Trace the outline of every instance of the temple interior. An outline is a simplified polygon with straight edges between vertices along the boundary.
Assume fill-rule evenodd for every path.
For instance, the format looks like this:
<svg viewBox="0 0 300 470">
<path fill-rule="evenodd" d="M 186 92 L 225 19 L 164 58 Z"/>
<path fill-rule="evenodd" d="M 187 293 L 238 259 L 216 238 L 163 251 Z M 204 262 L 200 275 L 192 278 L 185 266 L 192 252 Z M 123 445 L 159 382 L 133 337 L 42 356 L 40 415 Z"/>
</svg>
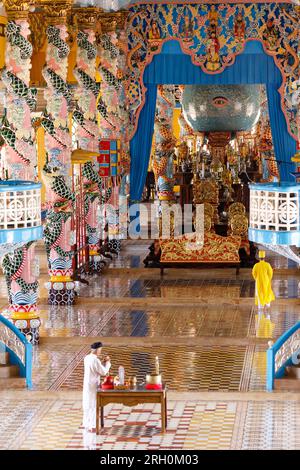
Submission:
<svg viewBox="0 0 300 470">
<path fill-rule="evenodd" d="M 300 8 L 297 1 L 258 1 L 252 4 L 241 1 L 111 0 L 2 0 L 0 8 L 0 450 L 75 450 L 128 451 L 137 450 L 177 452 L 181 450 L 299 450 L 300 330 L 300 66 Z M 87 361 L 96 361 L 97 373 Z"/>
</svg>

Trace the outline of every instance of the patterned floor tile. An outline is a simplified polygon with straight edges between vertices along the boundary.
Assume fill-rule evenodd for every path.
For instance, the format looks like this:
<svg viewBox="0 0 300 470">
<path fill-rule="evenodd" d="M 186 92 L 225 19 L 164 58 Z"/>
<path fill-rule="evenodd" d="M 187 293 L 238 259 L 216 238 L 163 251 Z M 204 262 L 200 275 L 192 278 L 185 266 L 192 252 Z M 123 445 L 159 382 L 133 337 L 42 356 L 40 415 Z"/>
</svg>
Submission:
<svg viewBox="0 0 300 470">
<path fill-rule="evenodd" d="M 81 402 L 69 400 L 52 400 L 51 402 L 41 401 L 37 403 L 31 400 L 27 404 L 23 428 L 26 432 L 19 432 L 17 419 L 12 427 L 17 406 L 15 401 L 5 401 L 5 414 L 8 420 L 9 432 L 4 426 L 0 427 L 0 448 L 40 450 L 69 449 L 117 450 L 124 449 L 178 449 L 193 450 L 260 449 L 264 450 L 275 449 L 300 449 L 300 440 L 298 431 L 300 422 L 300 413 L 298 403 L 289 401 L 246 401 L 242 402 L 226 401 L 169 401 L 168 406 L 168 426 L 166 434 L 161 434 L 159 405 L 146 404 L 130 408 L 119 405 L 108 405 L 105 409 L 105 426 L 98 437 L 82 428 L 82 417 Z M 2 410 L 1 417 L 5 416 Z"/>
<path fill-rule="evenodd" d="M 13 445 L 17 445 L 17 443 L 31 433 L 32 428 L 36 425 L 41 414 L 47 405 L 47 400 L 34 400 L 30 401 L 22 400 L 5 400 L 7 399 L 1 401 L 0 412 L 0 449 L 11 449 Z"/>
<path fill-rule="evenodd" d="M 246 347 L 242 346 L 199 346 L 191 347 L 183 345 L 173 346 L 164 345 L 155 348 L 151 347 L 142 348 L 133 346 L 129 348 L 119 347 L 106 347 L 105 351 L 112 357 L 113 365 L 111 371 L 112 375 L 117 375 L 118 365 L 123 365 L 128 376 L 136 376 L 139 383 L 145 380 L 145 376 L 153 370 L 155 361 L 155 356 L 158 355 L 164 380 L 167 384 L 169 389 L 178 391 L 191 390 L 209 390 L 230 391 L 239 390 L 240 385 Z M 60 389 L 82 389 L 83 375 L 83 365 L 82 361 L 65 380 L 61 385 Z"/>
<path fill-rule="evenodd" d="M 180 270 L 160 278 L 157 269 L 128 276 L 122 269 L 112 269 L 101 275 L 89 278 L 89 286 L 81 286 L 81 296 L 96 299 L 86 305 L 60 308 L 41 305 L 41 336 L 49 339 L 34 348 L 33 369 L 34 390 L 68 391 L 82 389 L 83 373 L 83 359 L 89 348 L 78 341 L 61 342 L 55 337 L 104 337 L 105 350 L 112 358 L 112 375 L 118 374 L 118 365 L 124 365 L 127 375 L 137 375 L 138 382 L 145 381 L 145 375 L 153 370 L 156 354 L 160 359 L 161 371 L 169 389 L 179 392 L 186 391 L 245 391 L 245 401 L 237 402 L 228 400 L 172 401 L 168 403 L 168 431 L 161 435 L 159 405 L 143 405 L 131 408 L 114 405 L 106 406 L 105 428 L 99 436 L 83 431 L 81 401 L 56 398 L 37 400 L 2 400 L 0 410 L 0 449 L 9 449 L 209 449 L 300 449 L 299 433 L 300 414 L 297 402 L 270 400 L 267 394 L 265 400 L 253 402 L 247 398 L 247 391 L 265 391 L 267 342 L 270 337 L 275 339 L 300 319 L 300 307 L 296 305 L 271 307 L 269 316 L 259 316 L 254 306 L 243 306 L 226 303 L 226 299 L 254 297 L 254 283 L 250 273 L 236 277 L 234 271 L 210 270 L 181 274 Z M 127 243 L 123 253 L 111 261 L 111 268 L 140 267 L 148 249 L 149 242 Z M 277 298 L 295 298 L 300 296 L 298 278 L 281 276 L 273 280 L 273 288 Z M 138 309 L 130 308 L 130 298 L 159 298 L 174 298 L 179 305 L 172 307 L 150 307 Z M 114 342 L 105 341 L 108 337 L 126 338 L 148 337 L 147 345 L 139 346 L 131 342 L 127 347 L 119 346 Z M 196 298 L 216 298 L 216 305 L 185 306 L 185 297 Z M 101 305 L 101 298 L 126 298 L 127 307 Z M 273 266 L 286 268 L 287 262 L 273 254 L 270 258 Z M 0 282 L 0 295 L 6 295 L 6 286 L 2 276 Z M 155 339 L 155 347 L 151 345 L 151 338 Z M 225 299 L 224 303 L 218 303 L 219 298 Z"/>
<path fill-rule="evenodd" d="M 242 449 L 252 449 L 263 450 L 300 449 L 300 437 L 299 433 L 300 419 L 300 411 L 298 402 L 278 402 L 276 401 L 270 402 L 266 401 L 258 403 L 250 403 L 248 404 L 243 434 Z"/>
</svg>

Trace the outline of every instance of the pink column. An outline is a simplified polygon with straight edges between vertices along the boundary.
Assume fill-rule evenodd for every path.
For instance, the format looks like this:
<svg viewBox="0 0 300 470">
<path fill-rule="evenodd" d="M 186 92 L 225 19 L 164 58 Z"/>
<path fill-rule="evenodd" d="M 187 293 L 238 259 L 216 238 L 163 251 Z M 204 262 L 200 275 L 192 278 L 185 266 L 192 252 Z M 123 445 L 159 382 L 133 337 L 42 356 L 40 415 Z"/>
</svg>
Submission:
<svg viewBox="0 0 300 470">
<path fill-rule="evenodd" d="M 28 18 L 28 5 L 23 5 L 22 9 L 8 10 L 8 22 L 6 30 L 7 41 L 5 55 L 5 67 L 1 78 L 6 87 L 5 105 L 6 117 L 1 127 L 0 132 L 5 142 L 1 152 L 1 175 L 3 179 L 35 181 L 36 177 L 36 149 L 34 141 L 35 136 L 31 121 L 31 113 L 35 108 L 36 102 L 35 98 L 36 90 L 30 89 L 30 75 L 32 46 L 28 39 L 30 32 Z M 37 310 L 38 285 L 36 269 L 32 269 L 36 264 L 34 248 L 34 242 L 30 242 L 14 252 L 5 256 L 2 261 L 2 268 L 6 278 L 9 298 L 9 309 L 11 313 L 11 319 L 15 324 L 28 338 L 34 344 L 38 342 L 40 321 Z"/>
<path fill-rule="evenodd" d="M 45 144 L 48 160 L 43 170 L 43 177 L 47 190 L 47 196 L 49 207 L 44 235 L 48 258 L 50 281 L 45 285 L 49 290 L 49 303 L 55 305 L 71 305 L 75 299 L 75 284 L 72 278 L 73 273 L 72 266 L 73 250 L 72 252 L 73 236 L 71 228 L 71 219 L 74 212 L 74 206 L 75 196 L 72 191 L 70 174 L 71 170 L 71 153 L 72 147 L 68 121 L 72 95 L 67 80 L 67 76 L 69 49 L 67 42 L 68 33 L 66 24 L 67 16 L 71 4 L 68 0 L 60 2 L 54 6 L 50 2 L 47 10 L 49 22 L 47 33 L 48 42 L 45 66 L 43 70 L 43 75 L 46 81 L 45 96 L 47 108 L 42 120 L 42 125 L 45 130 Z"/>
<path fill-rule="evenodd" d="M 73 121 L 76 130 L 75 132 L 77 145 L 81 150 L 93 151 L 97 154 L 99 150 L 99 130 L 97 122 L 97 101 L 100 89 L 100 84 L 95 81 L 97 49 L 95 44 L 96 38 L 94 29 L 95 29 L 98 11 L 94 8 L 77 8 L 75 11 L 79 30 L 77 36 L 77 62 L 74 74 L 78 82 L 78 86 L 75 95 L 77 102 L 77 108 L 73 113 Z M 100 246 L 100 234 L 98 230 L 97 217 L 97 207 L 101 198 L 102 188 L 102 180 L 98 173 L 98 164 L 92 160 L 85 163 L 82 170 L 84 190 L 86 233 L 88 238 L 89 248 L 89 272 L 100 272 L 101 268 L 100 258 L 98 253 Z"/>
<path fill-rule="evenodd" d="M 98 104 L 100 129 L 100 138 L 106 140 L 119 141 L 120 155 L 118 166 L 117 177 L 113 176 L 112 189 L 112 196 L 109 201 L 118 208 L 119 206 L 119 198 L 126 198 L 124 191 L 128 186 L 125 184 L 129 174 L 129 143 L 128 134 L 129 118 L 126 93 L 126 74 L 127 66 L 126 62 L 127 52 L 127 40 L 124 28 L 124 24 L 126 19 L 125 11 L 121 22 L 112 21 L 110 24 L 106 21 L 106 28 L 104 33 L 99 40 L 99 55 L 101 58 L 99 69 L 101 76 L 101 98 Z M 108 219 L 110 237 L 110 244 L 112 248 L 118 251 L 120 250 L 120 242 L 118 239 L 119 228 Z M 113 233 L 117 233 L 115 239 Z"/>
</svg>

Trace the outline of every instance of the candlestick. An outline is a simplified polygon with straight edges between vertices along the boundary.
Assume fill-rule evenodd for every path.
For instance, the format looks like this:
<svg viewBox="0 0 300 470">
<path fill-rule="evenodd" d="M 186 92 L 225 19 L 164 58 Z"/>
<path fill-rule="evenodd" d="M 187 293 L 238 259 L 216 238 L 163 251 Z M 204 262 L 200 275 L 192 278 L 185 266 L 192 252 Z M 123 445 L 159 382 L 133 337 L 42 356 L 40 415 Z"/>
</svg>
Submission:
<svg viewBox="0 0 300 470">
<path fill-rule="evenodd" d="M 123 366 L 120 366 L 118 370 L 119 374 L 119 379 L 120 385 L 124 385 L 125 381 L 125 370 Z"/>
<path fill-rule="evenodd" d="M 158 356 L 156 356 L 155 361 L 155 369 L 156 375 L 159 375 L 159 360 Z"/>
</svg>

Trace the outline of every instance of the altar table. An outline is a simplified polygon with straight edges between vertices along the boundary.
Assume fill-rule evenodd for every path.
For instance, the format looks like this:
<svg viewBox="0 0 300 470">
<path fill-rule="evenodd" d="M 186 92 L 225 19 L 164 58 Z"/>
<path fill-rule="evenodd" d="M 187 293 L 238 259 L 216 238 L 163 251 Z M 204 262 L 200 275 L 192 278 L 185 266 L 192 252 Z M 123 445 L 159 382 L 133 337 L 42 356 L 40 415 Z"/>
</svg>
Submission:
<svg viewBox="0 0 300 470">
<path fill-rule="evenodd" d="M 97 392 L 96 417 L 96 434 L 98 435 L 100 431 L 99 421 L 101 417 L 101 428 L 104 428 L 104 406 L 111 403 L 118 403 L 130 407 L 146 403 L 161 403 L 161 429 L 163 434 L 165 432 L 167 425 L 167 391 L 165 386 L 160 390 L 147 390 L 143 388 L 139 388 L 130 390 L 117 390 L 119 389 L 105 390 L 99 389 Z"/>
</svg>

